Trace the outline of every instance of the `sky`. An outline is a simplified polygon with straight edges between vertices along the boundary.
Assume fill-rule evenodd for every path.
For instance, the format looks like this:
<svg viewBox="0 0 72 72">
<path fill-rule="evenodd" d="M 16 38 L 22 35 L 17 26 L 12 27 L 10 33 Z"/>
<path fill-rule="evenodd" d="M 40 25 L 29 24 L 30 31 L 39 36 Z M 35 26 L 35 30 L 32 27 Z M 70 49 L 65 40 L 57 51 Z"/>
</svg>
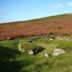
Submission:
<svg viewBox="0 0 72 72">
<path fill-rule="evenodd" d="M 17 21 L 23 21 L 32 19 L 46 17 L 54 15 L 62 14 L 67 13 L 72 13 L 72 0 L 0 0 L 0 23 L 10 22 Z"/>
</svg>

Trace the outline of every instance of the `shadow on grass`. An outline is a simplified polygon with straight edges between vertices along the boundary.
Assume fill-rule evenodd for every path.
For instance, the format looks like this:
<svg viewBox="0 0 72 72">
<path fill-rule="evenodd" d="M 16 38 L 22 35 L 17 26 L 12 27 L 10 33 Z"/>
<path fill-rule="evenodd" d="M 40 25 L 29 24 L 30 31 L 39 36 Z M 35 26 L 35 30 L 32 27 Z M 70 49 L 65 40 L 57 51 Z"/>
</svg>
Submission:
<svg viewBox="0 0 72 72">
<path fill-rule="evenodd" d="M 16 56 L 18 53 L 16 50 L 9 48 L 1 46 L 0 47 L 0 72 L 20 72 L 21 68 L 22 68 L 20 64 L 16 59 Z"/>
</svg>

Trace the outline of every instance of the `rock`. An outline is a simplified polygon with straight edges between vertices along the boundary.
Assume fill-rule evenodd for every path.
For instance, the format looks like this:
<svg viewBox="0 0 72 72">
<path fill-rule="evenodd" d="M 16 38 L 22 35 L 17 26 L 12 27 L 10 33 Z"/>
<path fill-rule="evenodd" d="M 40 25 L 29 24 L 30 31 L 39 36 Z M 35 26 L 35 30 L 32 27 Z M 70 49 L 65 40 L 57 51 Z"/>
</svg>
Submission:
<svg viewBox="0 0 72 72">
<path fill-rule="evenodd" d="M 32 55 L 34 54 L 33 50 L 30 50 L 28 53 Z"/>
<path fill-rule="evenodd" d="M 18 48 L 21 53 L 25 52 L 24 48 L 21 47 L 22 44 L 18 44 Z"/>
<path fill-rule="evenodd" d="M 18 50 L 21 51 L 21 44 L 18 44 Z"/>
<path fill-rule="evenodd" d="M 60 40 L 64 40 L 64 38 L 58 37 L 55 39 Z"/>
<path fill-rule="evenodd" d="M 23 49 L 22 48 L 21 53 L 24 53 L 26 51 Z"/>
<path fill-rule="evenodd" d="M 66 52 L 62 49 L 60 49 L 56 48 L 55 50 L 54 48 L 53 55 L 56 56 L 57 56 L 61 54 L 64 54 Z"/>
<path fill-rule="evenodd" d="M 48 57 L 50 56 L 46 53 L 45 52 L 44 57 Z"/>
<path fill-rule="evenodd" d="M 54 39 L 50 38 L 51 41 Z"/>
</svg>

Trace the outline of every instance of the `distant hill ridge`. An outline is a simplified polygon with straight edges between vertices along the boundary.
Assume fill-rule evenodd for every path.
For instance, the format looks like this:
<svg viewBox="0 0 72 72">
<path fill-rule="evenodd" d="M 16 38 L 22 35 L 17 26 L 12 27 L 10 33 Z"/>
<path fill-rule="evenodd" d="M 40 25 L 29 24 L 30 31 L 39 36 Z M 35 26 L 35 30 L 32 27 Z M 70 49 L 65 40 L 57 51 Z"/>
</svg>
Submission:
<svg viewBox="0 0 72 72">
<path fill-rule="evenodd" d="M 4 23 L 0 24 L 0 40 L 11 39 L 13 39 L 21 37 L 30 37 L 37 36 L 48 35 L 52 34 L 53 35 L 71 35 L 72 37 L 72 13 L 66 13 L 68 14 L 63 14 L 55 16 L 48 17 L 36 19 L 25 21 L 14 22 L 8 23 Z"/>
</svg>

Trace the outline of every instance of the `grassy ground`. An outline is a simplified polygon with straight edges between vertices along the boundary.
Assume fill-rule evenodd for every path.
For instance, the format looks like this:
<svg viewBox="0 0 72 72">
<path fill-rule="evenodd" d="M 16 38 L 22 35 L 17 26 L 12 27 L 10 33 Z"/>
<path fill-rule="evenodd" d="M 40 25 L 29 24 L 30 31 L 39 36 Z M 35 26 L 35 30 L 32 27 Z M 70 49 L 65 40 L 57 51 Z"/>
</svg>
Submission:
<svg viewBox="0 0 72 72">
<path fill-rule="evenodd" d="M 35 55 L 30 55 L 27 53 L 20 54 L 18 51 L 18 44 L 22 42 L 26 42 L 27 44 L 27 40 L 16 40 L 4 41 L 0 41 L 0 71 L 3 72 L 9 72 L 7 71 L 14 72 L 72 72 L 72 41 L 58 40 L 48 41 L 50 40 L 44 40 L 38 39 L 40 40 L 33 41 L 31 45 L 34 44 L 42 47 L 45 48 L 44 51 L 41 52 Z M 52 55 L 53 51 L 55 48 L 63 48 L 66 52 L 65 54 L 61 55 L 60 55 L 56 57 Z M 45 58 L 44 55 L 44 53 L 47 53 L 51 55 L 49 58 Z M 29 47 L 28 44 L 27 47 Z"/>
</svg>

